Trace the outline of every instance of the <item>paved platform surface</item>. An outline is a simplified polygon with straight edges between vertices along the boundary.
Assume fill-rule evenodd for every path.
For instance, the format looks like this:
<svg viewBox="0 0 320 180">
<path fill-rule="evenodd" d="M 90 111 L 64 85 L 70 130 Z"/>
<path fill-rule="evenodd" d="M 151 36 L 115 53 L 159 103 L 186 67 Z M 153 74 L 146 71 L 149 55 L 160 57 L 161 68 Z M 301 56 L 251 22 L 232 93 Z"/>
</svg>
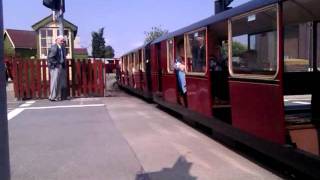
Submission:
<svg viewBox="0 0 320 180">
<path fill-rule="evenodd" d="M 25 102 L 17 109 L 12 110 L 9 122 L 10 148 L 12 180 L 204 180 L 227 179 L 269 179 L 280 179 L 279 177 L 216 142 L 159 109 L 154 104 L 149 104 L 139 99 L 120 93 L 117 97 L 76 99 L 60 102 L 51 102 L 44 100 L 33 102 Z"/>
<path fill-rule="evenodd" d="M 11 81 L 7 84 L 6 88 L 7 94 L 7 111 L 10 112 L 14 109 L 20 106 L 23 102 L 21 101 L 17 101 L 15 97 L 14 96 L 14 91 L 13 84 Z"/>
</svg>

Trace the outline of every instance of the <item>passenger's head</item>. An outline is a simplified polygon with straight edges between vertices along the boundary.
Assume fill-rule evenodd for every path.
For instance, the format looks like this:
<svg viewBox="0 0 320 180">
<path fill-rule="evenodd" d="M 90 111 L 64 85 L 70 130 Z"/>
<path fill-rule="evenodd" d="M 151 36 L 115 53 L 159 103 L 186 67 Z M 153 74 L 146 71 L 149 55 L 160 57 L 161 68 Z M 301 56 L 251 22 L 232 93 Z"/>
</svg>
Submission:
<svg viewBox="0 0 320 180">
<path fill-rule="evenodd" d="M 205 44 L 204 37 L 198 37 L 198 41 L 200 46 L 204 46 Z"/>
<path fill-rule="evenodd" d="M 63 36 L 61 35 L 59 35 L 56 39 L 56 43 L 60 45 L 63 45 L 64 44 L 64 40 L 65 40 Z"/>
</svg>

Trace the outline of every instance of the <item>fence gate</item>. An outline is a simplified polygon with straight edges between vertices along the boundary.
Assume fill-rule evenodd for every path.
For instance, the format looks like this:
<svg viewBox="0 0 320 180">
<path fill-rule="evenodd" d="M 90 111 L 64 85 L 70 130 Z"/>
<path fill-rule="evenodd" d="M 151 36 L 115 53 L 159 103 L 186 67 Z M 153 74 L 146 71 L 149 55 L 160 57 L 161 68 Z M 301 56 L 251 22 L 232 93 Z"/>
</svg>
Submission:
<svg viewBox="0 0 320 180">
<path fill-rule="evenodd" d="M 18 99 L 33 99 L 48 98 L 49 94 L 50 82 L 50 74 L 47 67 L 47 60 L 16 59 L 10 59 L 12 71 L 14 87 L 15 97 Z M 70 97 L 103 97 L 105 88 L 105 68 L 104 63 L 100 60 L 89 60 L 67 60 L 67 83 L 69 91 L 68 92 Z"/>
</svg>

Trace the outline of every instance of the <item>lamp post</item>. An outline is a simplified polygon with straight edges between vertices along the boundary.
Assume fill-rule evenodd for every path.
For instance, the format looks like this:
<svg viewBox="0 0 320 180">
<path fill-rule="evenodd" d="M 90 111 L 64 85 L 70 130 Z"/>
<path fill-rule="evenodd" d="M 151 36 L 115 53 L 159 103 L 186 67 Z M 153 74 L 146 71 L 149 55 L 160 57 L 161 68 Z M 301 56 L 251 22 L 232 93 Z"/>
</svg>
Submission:
<svg viewBox="0 0 320 180">
<path fill-rule="evenodd" d="M 65 0 L 60 0 L 58 11 L 57 15 L 58 14 L 59 31 L 59 35 L 64 36 L 64 26 L 63 22 L 65 9 Z"/>
<path fill-rule="evenodd" d="M 10 180 L 10 170 L 9 151 L 8 130 L 7 109 L 6 87 L 5 71 L 4 62 L 3 43 L 0 43 L 0 179 L 3 180 Z M 0 0 L 0 34 L 3 35 L 3 21 L 2 4 L 2 0 Z M 3 36 L 0 36 L 0 42 L 3 42 Z"/>
<path fill-rule="evenodd" d="M 54 21 L 56 18 L 58 21 L 59 31 L 59 35 L 60 35 L 64 36 L 64 32 L 63 17 L 65 10 L 65 0 L 43 0 L 43 5 L 52 10 L 53 12 L 53 17 Z"/>
</svg>

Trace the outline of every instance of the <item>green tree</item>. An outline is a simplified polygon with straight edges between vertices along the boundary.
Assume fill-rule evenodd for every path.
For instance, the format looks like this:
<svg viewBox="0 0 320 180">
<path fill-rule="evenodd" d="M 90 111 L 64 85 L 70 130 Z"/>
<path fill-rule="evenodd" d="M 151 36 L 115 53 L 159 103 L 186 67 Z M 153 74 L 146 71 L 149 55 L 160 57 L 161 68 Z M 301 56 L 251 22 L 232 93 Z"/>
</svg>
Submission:
<svg viewBox="0 0 320 180">
<path fill-rule="evenodd" d="M 113 50 L 112 46 L 109 45 L 105 47 L 105 58 L 113 58 L 115 56 L 114 52 L 114 48 Z"/>
<path fill-rule="evenodd" d="M 245 52 L 246 50 L 247 52 L 247 46 L 244 45 L 239 42 L 235 41 L 232 43 L 232 51 L 234 56 L 238 56 Z"/>
<path fill-rule="evenodd" d="M 145 36 L 145 43 L 147 43 L 151 42 L 161 36 L 168 33 L 168 30 L 164 29 L 163 29 L 159 26 L 157 27 L 153 27 L 152 26 L 151 31 L 147 32 L 144 32 Z"/>
<path fill-rule="evenodd" d="M 100 28 L 97 32 L 92 32 L 92 56 L 95 58 L 104 58 L 105 56 L 105 51 L 106 49 L 105 44 L 105 40 L 103 36 L 104 34 L 104 28 Z"/>
</svg>

